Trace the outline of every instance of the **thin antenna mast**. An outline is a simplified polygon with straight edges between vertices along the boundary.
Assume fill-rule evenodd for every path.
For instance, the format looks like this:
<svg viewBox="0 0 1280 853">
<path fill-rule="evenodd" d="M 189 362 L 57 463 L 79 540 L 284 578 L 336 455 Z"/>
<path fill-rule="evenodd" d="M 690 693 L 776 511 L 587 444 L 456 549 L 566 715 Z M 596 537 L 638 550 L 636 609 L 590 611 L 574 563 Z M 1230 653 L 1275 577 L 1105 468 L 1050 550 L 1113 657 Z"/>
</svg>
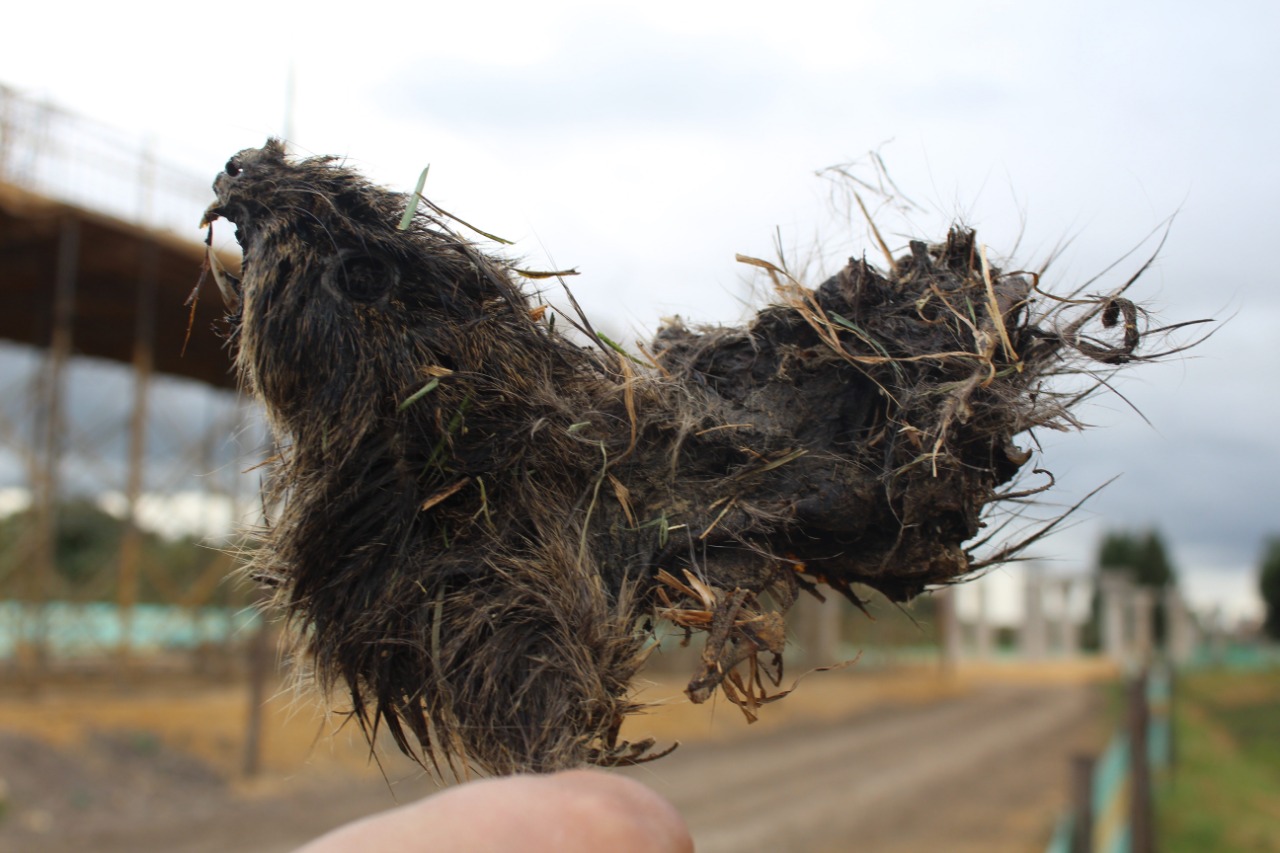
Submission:
<svg viewBox="0 0 1280 853">
<path fill-rule="evenodd" d="M 295 118 L 296 106 L 296 67 L 295 62 L 291 60 L 288 67 L 286 79 L 282 135 L 287 153 L 294 153 Z"/>
</svg>

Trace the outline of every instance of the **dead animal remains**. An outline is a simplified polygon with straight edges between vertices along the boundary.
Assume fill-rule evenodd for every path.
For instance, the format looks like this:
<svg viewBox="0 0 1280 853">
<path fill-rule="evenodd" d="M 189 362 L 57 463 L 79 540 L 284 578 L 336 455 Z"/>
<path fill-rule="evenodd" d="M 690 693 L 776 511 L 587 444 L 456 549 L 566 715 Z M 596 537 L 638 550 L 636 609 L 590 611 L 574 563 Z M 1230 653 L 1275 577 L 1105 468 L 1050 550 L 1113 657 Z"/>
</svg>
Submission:
<svg viewBox="0 0 1280 853">
<path fill-rule="evenodd" d="M 686 691 L 698 703 L 720 690 L 749 711 L 767 698 L 766 678 L 777 682 L 785 639 L 782 615 L 800 592 L 829 588 L 858 601 L 851 585 L 864 583 L 898 602 L 971 573 L 985 508 L 1018 495 L 1010 483 L 1032 456 L 1021 433 L 1078 426 L 1068 410 L 1075 397 L 1045 383 L 1090 361 L 1114 366 L 1139 359 L 1141 313 L 1121 294 L 1061 301 L 1038 293 L 1036 276 L 998 270 L 970 230 L 954 229 L 940 244 L 913 243 L 885 274 L 858 259 L 811 291 L 765 262 L 779 299 L 742 328 L 689 329 L 675 322 L 660 330 L 646 359 L 570 342 L 532 300 L 512 265 L 461 236 L 446 213 L 431 204 L 407 218 L 410 197 L 378 188 L 330 157 L 291 161 L 278 141 L 233 156 L 214 184 L 217 199 L 205 219 L 232 219 L 245 257 L 239 279 L 210 262 L 229 305 L 229 338 L 245 386 L 264 403 L 280 449 L 268 481 L 273 516 L 250 566 L 297 626 L 323 686 L 347 690 L 355 716 L 369 733 L 385 724 L 402 749 L 438 767 L 441 759 L 496 773 L 631 762 L 650 756 L 652 743 L 620 743 L 619 725 L 637 707 L 628 694 L 656 618 L 705 635 L 701 662 Z"/>
</svg>

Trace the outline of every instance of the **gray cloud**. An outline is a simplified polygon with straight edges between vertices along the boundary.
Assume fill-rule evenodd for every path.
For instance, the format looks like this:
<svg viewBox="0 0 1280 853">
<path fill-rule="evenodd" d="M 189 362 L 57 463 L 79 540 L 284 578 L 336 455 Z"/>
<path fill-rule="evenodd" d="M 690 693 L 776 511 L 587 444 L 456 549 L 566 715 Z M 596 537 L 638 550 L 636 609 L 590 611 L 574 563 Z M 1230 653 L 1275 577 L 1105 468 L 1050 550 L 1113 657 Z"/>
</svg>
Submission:
<svg viewBox="0 0 1280 853">
<path fill-rule="evenodd" d="M 639 131 L 648 125 L 689 129 L 745 125 L 764 113 L 785 93 L 786 61 L 766 44 L 727 37 L 717 40 L 660 32 L 613 15 L 577 22 L 563 36 L 561 49 L 549 60 L 525 67 L 496 66 L 479 57 L 474 61 L 420 59 L 395 73 L 395 80 L 380 88 L 386 109 L 467 127 L 500 125 L 512 132 L 560 133 L 617 128 Z"/>
</svg>

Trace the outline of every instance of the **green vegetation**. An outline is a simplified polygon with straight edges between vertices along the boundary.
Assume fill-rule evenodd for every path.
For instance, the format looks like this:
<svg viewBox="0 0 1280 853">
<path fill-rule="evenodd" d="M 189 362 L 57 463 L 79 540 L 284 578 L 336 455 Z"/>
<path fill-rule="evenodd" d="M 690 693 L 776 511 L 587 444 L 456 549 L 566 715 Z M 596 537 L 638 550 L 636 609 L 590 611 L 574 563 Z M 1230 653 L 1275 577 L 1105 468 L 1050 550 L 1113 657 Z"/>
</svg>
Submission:
<svg viewBox="0 0 1280 853">
<path fill-rule="evenodd" d="M 1274 537 L 1267 542 L 1262 562 L 1260 574 L 1260 592 L 1266 608 L 1266 613 L 1263 629 L 1265 634 L 1275 640 L 1280 640 L 1280 537 Z"/>
<path fill-rule="evenodd" d="M 1099 551 L 1099 565 L 1103 570 L 1118 571 L 1128 574 L 1137 585 L 1158 588 L 1162 588 L 1176 583 L 1175 573 L 1171 564 L 1161 535 L 1156 530 L 1149 530 L 1142 533 L 1121 532 L 1115 531 L 1106 534 Z"/>
<path fill-rule="evenodd" d="M 55 511 L 54 571 L 43 597 L 52 600 L 117 601 L 125 522 L 99 508 L 91 500 L 77 499 L 61 503 Z M 229 556 L 190 537 L 171 540 L 143 531 L 138 540 L 138 601 L 176 603 L 191 599 L 203 604 L 230 604 L 236 593 L 232 584 L 222 582 L 230 566 Z M 0 519 L 0 598 L 31 596 L 29 565 L 33 558 L 32 519 L 28 510 Z"/>
<path fill-rule="evenodd" d="M 1138 532 L 1124 531 L 1110 531 L 1104 537 L 1098 553 L 1098 567 L 1101 572 L 1113 572 L 1128 576 L 1135 584 L 1160 590 L 1177 584 L 1177 573 L 1171 562 L 1162 536 L 1156 529 Z M 1083 630 L 1082 643 L 1086 649 L 1097 650 L 1101 644 L 1099 620 L 1100 592 L 1095 588 L 1091 605 L 1091 615 Z M 1157 641 L 1163 643 L 1165 636 L 1165 606 L 1162 595 L 1156 599 L 1154 622 Z"/>
<path fill-rule="evenodd" d="M 1176 853 L 1202 853 L 1206 851 L 1280 851 L 1280 671 L 1258 672 L 1212 671 L 1185 675 L 1179 680 L 1175 699 L 1176 767 L 1159 788 L 1159 849 Z"/>
</svg>

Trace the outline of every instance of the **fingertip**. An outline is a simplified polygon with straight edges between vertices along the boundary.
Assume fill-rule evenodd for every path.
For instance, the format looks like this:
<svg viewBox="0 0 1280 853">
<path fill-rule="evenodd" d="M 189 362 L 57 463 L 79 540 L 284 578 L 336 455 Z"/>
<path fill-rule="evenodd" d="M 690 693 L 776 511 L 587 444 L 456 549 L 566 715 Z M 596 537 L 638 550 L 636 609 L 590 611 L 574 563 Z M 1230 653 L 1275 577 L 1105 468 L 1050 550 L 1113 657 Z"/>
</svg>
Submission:
<svg viewBox="0 0 1280 853">
<path fill-rule="evenodd" d="M 598 770 L 574 770 L 560 773 L 550 778 L 570 792 L 579 802 L 589 802 L 592 809 L 597 811 L 595 824 L 615 828 L 620 839 L 625 839 L 629 845 L 624 849 L 638 853 L 692 853 L 694 846 L 687 823 L 672 803 L 647 786 L 631 778 Z"/>
</svg>

